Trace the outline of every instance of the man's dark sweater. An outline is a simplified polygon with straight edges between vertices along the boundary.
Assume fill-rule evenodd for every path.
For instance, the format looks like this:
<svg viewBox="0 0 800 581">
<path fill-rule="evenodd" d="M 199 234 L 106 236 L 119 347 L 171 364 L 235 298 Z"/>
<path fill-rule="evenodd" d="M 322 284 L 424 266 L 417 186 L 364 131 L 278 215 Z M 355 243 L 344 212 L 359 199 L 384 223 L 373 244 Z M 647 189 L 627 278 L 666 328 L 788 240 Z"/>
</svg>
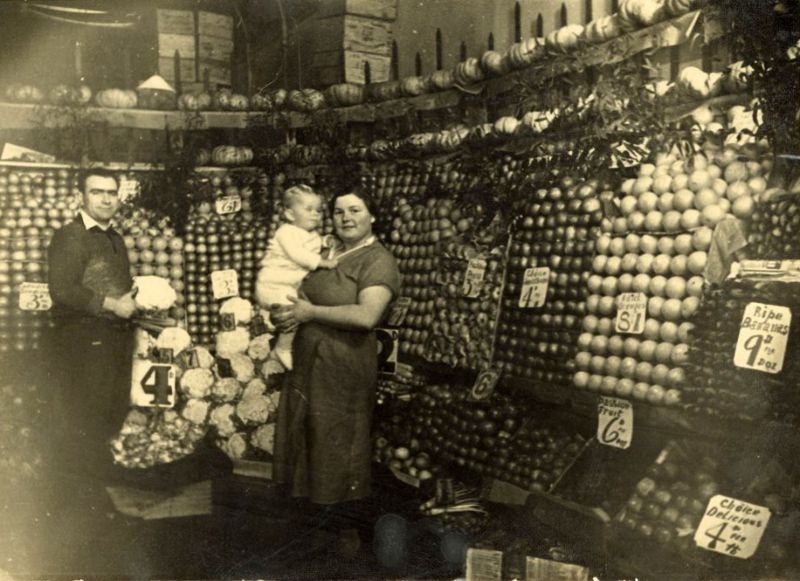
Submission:
<svg viewBox="0 0 800 581">
<path fill-rule="evenodd" d="M 112 316 L 102 311 L 103 299 L 108 296 L 116 298 L 128 292 L 132 285 L 128 256 L 122 237 L 111 229 L 104 231 L 96 226 L 87 230 L 80 214 L 74 221 L 57 231 L 53 237 L 48 250 L 49 288 L 54 304 L 53 315 L 60 318 L 73 318 L 77 316 Z"/>
</svg>

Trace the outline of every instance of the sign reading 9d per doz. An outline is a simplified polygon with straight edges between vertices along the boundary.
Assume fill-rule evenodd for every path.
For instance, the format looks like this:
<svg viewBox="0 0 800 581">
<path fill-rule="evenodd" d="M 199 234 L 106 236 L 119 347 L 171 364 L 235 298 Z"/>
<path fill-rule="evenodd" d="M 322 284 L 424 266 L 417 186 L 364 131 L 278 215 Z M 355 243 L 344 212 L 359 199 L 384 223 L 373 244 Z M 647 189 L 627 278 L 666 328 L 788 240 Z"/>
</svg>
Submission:
<svg viewBox="0 0 800 581">
<path fill-rule="evenodd" d="M 695 544 L 700 548 L 743 559 L 751 557 L 756 551 L 771 515 L 768 508 L 721 495 L 715 495 L 709 501 L 702 519 L 696 530 L 694 537 Z"/>
<path fill-rule="evenodd" d="M 752 302 L 745 308 L 740 327 L 740 331 L 734 356 L 734 364 L 738 367 L 776 374 L 782 370 L 791 324 L 792 313 L 788 307 Z"/>
</svg>

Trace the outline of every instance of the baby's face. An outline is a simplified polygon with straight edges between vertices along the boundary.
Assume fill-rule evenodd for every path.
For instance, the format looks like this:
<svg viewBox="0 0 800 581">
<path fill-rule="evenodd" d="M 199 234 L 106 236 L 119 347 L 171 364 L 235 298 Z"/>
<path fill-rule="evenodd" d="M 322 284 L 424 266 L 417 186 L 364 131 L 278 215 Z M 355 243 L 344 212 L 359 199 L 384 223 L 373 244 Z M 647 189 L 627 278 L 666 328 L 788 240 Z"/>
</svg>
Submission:
<svg viewBox="0 0 800 581">
<path fill-rule="evenodd" d="M 314 231 L 320 224 L 322 216 L 322 203 L 321 199 L 318 195 L 309 193 L 301 193 L 295 198 L 294 203 L 286 210 L 287 217 L 291 223 L 307 231 Z"/>
</svg>

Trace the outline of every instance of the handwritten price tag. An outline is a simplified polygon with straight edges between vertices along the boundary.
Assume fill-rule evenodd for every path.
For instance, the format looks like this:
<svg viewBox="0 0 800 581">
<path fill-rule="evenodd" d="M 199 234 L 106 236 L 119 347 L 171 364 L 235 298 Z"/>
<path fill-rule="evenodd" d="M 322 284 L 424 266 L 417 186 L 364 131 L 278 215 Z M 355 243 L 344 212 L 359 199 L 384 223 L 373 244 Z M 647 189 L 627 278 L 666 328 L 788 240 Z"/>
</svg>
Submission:
<svg viewBox="0 0 800 581">
<path fill-rule="evenodd" d="M 500 371 L 494 368 L 490 368 L 479 373 L 472 388 L 471 389 L 468 398 L 469 401 L 482 401 L 489 398 L 492 394 L 496 386 L 500 376 Z"/>
<path fill-rule="evenodd" d="M 408 312 L 411 305 L 411 297 L 400 297 L 392 306 L 387 321 L 387 325 L 395 327 L 401 326 Z"/>
<path fill-rule="evenodd" d="M 155 364 L 146 360 L 133 360 L 131 390 L 130 396 L 132 405 L 140 407 L 151 407 L 170 408 L 174 407 L 176 399 L 176 369 L 174 365 L 162 364 Z"/>
<path fill-rule="evenodd" d="M 210 274 L 212 286 L 212 293 L 215 299 L 219 300 L 239 295 L 238 276 L 236 271 L 232 269 L 214 271 Z"/>
<path fill-rule="evenodd" d="M 242 208 L 242 198 L 238 195 L 228 195 L 217 199 L 215 203 L 216 214 L 223 215 L 239 212 Z"/>
<path fill-rule="evenodd" d="M 550 271 L 549 267 L 539 267 L 537 268 L 529 268 L 525 270 L 521 292 L 518 306 L 521 308 L 532 308 L 544 306 L 546 300 L 550 277 Z"/>
<path fill-rule="evenodd" d="M 740 331 L 734 356 L 734 364 L 738 367 L 776 374 L 782 370 L 792 317 L 790 309 L 787 307 L 751 302 L 745 309 L 740 327 Z"/>
<path fill-rule="evenodd" d="M 647 298 L 645 294 L 641 292 L 627 292 L 620 294 L 617 298 L 617 315 L 615 325 L 615 330 L 617 333 L 638 334 L 642 334 L 645 326 L 647 305 Z"/>
<path fill-rule="evenodd" d="M 119 182 L 118 195 L 120 202 L 125 202 L 137 196 L 140 191 L 140 185 L 139 180 L 122 177 Z"/>
<path fill-rule="evenodd" d="M 52 305 L 52 300 L 49 291 L 49 286 L 45 283 L 23 282 L 19 288 L 19 309 L 25 311 L 46 311 L 51 309 Z"/>
<path fill-rule="evenodd" d="M 631 402 L 621 399 L 601 396 L 598 406 L 598 418 L 597 439 L 601 444 L 626 450 L 631 445 L 633 432 L 633 408 Z"/>
<path fill-rule="evenodd" d="M 752 504 L 722 495 L 715 495 L 710 499 L 700 523 L 696 530 L 694 537 L 695 544 L 700 548 L 745 560 L 755 554 L 771 514 L 768 508 Z"/>
<path fill-rule="evenodd" d="M 468 548 L 466 558 L 466 570 L 465 575 L 467 581 L 500 581 L 502 578 L 502 573 L 503 551 Z"/>
<path fill-rule="evenodd" d="M 483 285 L 487 264 L 485 260 L 481 259 L 471 259 L 468 264 L 464 279 L 463 292 L 464 296 L 471 298 L 477 298 Z"/>
</svg>

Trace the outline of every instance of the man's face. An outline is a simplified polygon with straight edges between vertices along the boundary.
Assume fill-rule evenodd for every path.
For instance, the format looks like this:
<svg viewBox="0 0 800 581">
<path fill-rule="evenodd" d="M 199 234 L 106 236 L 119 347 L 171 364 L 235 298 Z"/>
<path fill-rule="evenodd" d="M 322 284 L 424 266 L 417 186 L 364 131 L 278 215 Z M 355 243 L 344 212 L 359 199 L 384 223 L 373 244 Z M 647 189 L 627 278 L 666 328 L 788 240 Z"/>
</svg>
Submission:
<svg viewBox="0 0 800 581">
<path fill-rule="evenodd" d="M 118 188 L 118 184 L 114 178 L 99 176 L 89 176 L 86 181 L 85 188 L 83 195 L 83 208 L 85 212 L 99 223 L 104 225 L 108 223 L 114 215 L 119 207 Z"/>
</svg>

